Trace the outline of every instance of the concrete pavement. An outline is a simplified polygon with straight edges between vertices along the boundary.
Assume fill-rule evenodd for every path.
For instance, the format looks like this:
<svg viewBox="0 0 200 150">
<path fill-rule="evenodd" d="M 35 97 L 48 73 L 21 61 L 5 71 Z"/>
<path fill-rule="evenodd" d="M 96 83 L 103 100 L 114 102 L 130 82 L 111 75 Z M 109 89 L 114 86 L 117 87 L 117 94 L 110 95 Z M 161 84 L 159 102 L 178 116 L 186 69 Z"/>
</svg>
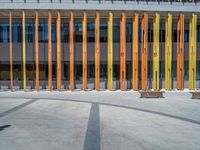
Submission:
<svg viewBox="0 0 200 150">
<path fill-rule="evenodd" d="M 187 92 L 167 92 L 164 99 L 140 99 L 138 92 L 129 91 L 125 92 L 117 91 L 111 92 L 107 91 L 95 92 L 97 91 L 84 92 L 80 91 L 74 92 L 31 92 L 25 92 L 20 91 L 16 92 L 0 92 L 0 149 L 4 150 L 47 150 L 98 150 L 159 150 L 166 149 L 199 150 L 200 146 L 200 100 L 190 99 L 191 95 Z"/>
</svg>

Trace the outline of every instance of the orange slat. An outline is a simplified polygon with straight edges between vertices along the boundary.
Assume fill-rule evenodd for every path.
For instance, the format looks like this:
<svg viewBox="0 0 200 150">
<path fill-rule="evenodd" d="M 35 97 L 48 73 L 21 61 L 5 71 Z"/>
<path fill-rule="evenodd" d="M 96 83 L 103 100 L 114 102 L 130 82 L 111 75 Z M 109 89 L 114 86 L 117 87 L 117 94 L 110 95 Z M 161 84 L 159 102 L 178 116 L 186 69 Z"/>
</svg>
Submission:
<svg viewBox="0 0 200 150">
<path fill-rule="evenodd" d="M 48 13 L 48 87 L 51 92 L 52 90 L 52 16 L 50 10 Z"/>
<path fill-rule="evenodd" d="M 96 12 L 95 19 L 95 90 L 97 90 L 97 92 L 100 88 L 100 13 L 98 12 Z"/>
<path fill-rule="evenodd" d="M 147 68 L 148 64 L 147 65 L 148 61 L 148 14 L 146 13 L 144 13 L 142 20 L 142 50 L 141 54 L 142 52 L 141 57 L 142 57 L 141 59 L 142 67 L 141 71 L 142 69 L 142 76 L 141 80 L 142 84 L 142 90 L 147 90 L 147 80 L 148 66 Z"/>
<path fill-rule="evenodd" d="M 74 89 L 74 16 L 73 12 L 70 12 L 70 16 L 69 27 L 69 41 L 70 57 L 70 90 L 73 91 Z"/>
</svg>

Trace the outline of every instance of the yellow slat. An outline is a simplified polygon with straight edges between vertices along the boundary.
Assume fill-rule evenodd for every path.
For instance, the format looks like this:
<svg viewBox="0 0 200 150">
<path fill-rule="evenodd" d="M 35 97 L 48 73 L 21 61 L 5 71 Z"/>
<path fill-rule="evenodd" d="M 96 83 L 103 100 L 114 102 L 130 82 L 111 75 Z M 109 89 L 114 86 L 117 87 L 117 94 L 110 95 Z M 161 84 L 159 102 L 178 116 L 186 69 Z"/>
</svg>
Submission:
<svg viewBox="0 0 200 150">
<path fill-rule="evenodd" d="M 153 89 L 155 90 L 159 90 L 159 49 L 160 51 L 159 44 L 159 39 L 160 23 L 160 15 L 157 13 L 156 13 L 154 18 L 153 27 L 154 32 L 153 33 L 153 38 L 154 36 L 153 41 Z"/>
<path fill-rule="evenodd" d="M 197 19 L 197 15 L 193 13 L 190 19 L 189 30 L 190 28 L 189 39 L 189 88 L 190 90 L 194 90 L 196 87 L 196 33 Z"/>
<path fill-rule="evenodd" d="M 108 65 L 107 63 L 108 67 L 108 90 L 112 90 L 113 89 L 112 84 L 113 76 L 112 78 L 113 74 L 113 16 L 112 12 L 109 12 L 108 19 Z"/>
<path fill-rule="evenodd" d="M 166 27 L 165 34 L 165 89 L 167 90 L 171 90 L 172 86 L 172 77 L 171 79 L 172 73 L 172 14 L 170 13 L 168 13 L 166 19 L 166 24 L 165 22 Z"/>
<path fill-rule="evenodd" d="M 22 53 L 23 57 L 22 55 L 23 59 L 23 88 L 25 92 L 26 89 L 26 46 L 25 41 L 26 43 L 25 38 L 25 13 L 23 10 L 22 15 L 22 51 L 23 55 Z"/>
</svg>

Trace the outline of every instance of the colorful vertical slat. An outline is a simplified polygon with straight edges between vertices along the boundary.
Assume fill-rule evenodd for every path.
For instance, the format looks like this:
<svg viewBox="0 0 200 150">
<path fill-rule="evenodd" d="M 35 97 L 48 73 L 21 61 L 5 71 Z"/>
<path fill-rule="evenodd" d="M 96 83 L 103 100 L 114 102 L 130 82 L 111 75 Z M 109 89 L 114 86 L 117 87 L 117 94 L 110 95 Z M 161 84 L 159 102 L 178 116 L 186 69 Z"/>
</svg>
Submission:
<svg viewBox="0 0 200 150">
<path fill-rule="evenodd" d="M 165 29 L 166 27 L 165 32 L 165 89 L 167 90 L 171 90 L 172 86 L 172 14 L 170 13 L 168 13 L 166 18 Z"/>
<path fill-rule="evenodd" d="M 49 91 L 52 91 L 52 16 L 50 10 L 48 13 L 48 85 Z"/>
<path fill-rule="evenodd" d="M 100 13 L 98 12 L 96 12 L 95 19 L 95 90 L 98 90 L 96 91 L 100 90 Z"/>
<path fill-rule="evenodd" d="M 82 34 L 82 59 L 83 67 L 82 65 L 83 73 L 83 83 L 82 88 L 85 92 L 87 89 L 87 13 L 85 12 L 83 12 L 82 25 L 82 30 L 83 28 L 82 32 L 83 36 Z"/>
<path fill-rule="evenodd" d="M 26 48 L 25 33 L 25 13 L 23 10 L 22 15 L 22 50 L 23 64 L 23 88 L 25 92 L 26 90 Z"/>
<path fill-rule="evenodd" d="M 107 86 L 108 90 L 112 90 L 113 88 L 113 82 L 112 84 L 113 76 L 113 14 L 110 10 L 108 17 L 108 62 L 107 66 L 108 64 L 107 70 L 108 68 L 107 72 L 108 76 L 108 84 Z"/>
<path fill-rule="evenodd" d="M 141 78 L 142 86 L 142 90 L 147 90 L 147 86 L 148 70 L 148 14 L 146 13 L 145 12 L 142 18 L 142 42 L 141 46 L 142 50 L 141 51 L 141 61 L 142 65 L 141 72 L 142 77 Z"/>
<path fill-rule="evenodd" d="M 132 37 L 132 41 L 133 39 L 132 44 L 132 77 L 133 75 L 132 80 L 132 84 L 133 90 L 138 90 L 138 29 L 139 21 L 139 17 L 138 13 L 134 13 L 133 19 L 133 23 L 132 26 L 133 24 L 132 30 L 133 28 Z"/>
<path fill-rule="evenodd" d="M 123 12 L 121 13 L 120 24 L 120 89 L 122 90 L 126 90 L 126 16 L 125 12 Z"/>
<path fill-rule="evenodd" d="M 74 89 L 74 16 L 73 12 L 70 12 L 70 16 L 69 27 L 69 41 L 70 57 L 70 90 L 73 91 Z"/>
<path fill-rule="evenodd" d="M 57 39 L 57 90 L 60 91 L 61 89 L 61 16 L 59 10 L 57 13 L 57 18 L 56 25 L 57 23 L 56 27 L 57 35 L 56 33 Z"/>
<path fill-rule="evenodd" d="M 197 15 L 193 13 L 190 19 L 189 28 L 189 88 L 190 90 L 194 90 L 196 87 L 196 34 L 197 30 L 196 32 L 197 24 Z"/>
<path fill-rule="evenodd" d="M 38 21 L 39 23 L 38 16 L 38 12 L 36 12 L 35 19 L 35 58 L 36 72 L 36 91 L 39 91 L 39 54 L 38 39 Z"/>
<path fill-rule="evenodd" d="M 12 41 L 13 43 L 12 36 L 12 14 L 10 11 L 9 16 L 9 34 L 10 42 L 9 40 L 10 48 L 10 88 L 12 92 L 13 90 L 13 45 Z"/>
<path fill-rule="evenodd" d="M 179 90 L 183 90 L 184 88 L 184 15 L 181 13 L 178 19 L 177 28 L 177 89 Z"/>
<path fill-rule="evenodd" d="M 153 89 L 155 90 L 159 90 L 159 56 L 160 46 L 159 39 L 160 23 L 160 17 L 159 13 L 156 13 L 154 17 L 153 26 Z"/>
</svg>

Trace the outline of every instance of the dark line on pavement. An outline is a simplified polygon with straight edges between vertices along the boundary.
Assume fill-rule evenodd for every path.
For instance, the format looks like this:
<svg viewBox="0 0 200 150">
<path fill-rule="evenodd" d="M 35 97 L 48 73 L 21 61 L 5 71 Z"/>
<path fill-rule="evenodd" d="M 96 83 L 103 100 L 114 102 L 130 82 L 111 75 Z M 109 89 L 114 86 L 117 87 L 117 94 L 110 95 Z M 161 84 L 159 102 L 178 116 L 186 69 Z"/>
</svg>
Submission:
<svg viewBox="0 0 200 150">
<path fill-rule="evenodd" d="M 2 131 L 7 128 L 11 126 L 12 125 L 2 125 L 4 126 L 0 126 L 0 131 Z"/>
<path fill-rule="evenodd" d="M 111 106 L 121 108 L 130 109 L 132 110 L 144 112 L 153 114 L 167 117 L 180 120 L 183 121 L 184 121 L 200 125 L 200 121 L 187 118 L 179 116 L 169 114 L 161 112 L 151 110 L 135 107 L 130 106 L 126 106 L 115 104 L 108 103 L 94 102 L 82 100 L 69 99 L 53 98 L 38 98 L 37 96 L 37 100 L 58 100 L 65 101 L 78 102 L 92 104 L 96 104 L 100 105 Z M 3 98 L 16 98 L 14 97 L 0 97 L 0 99 Z M 18 99 L 24 98 L 25 97 L 22 97 Z M 1 114 L 0 116 L 1 118 Z"/>
<path fill-rule="evenodd" d="M 84 150 L 100 150 L 100 126 L 99 109 L 99 105 L 97 104 L 92 104 L 90 112 L 90 116 L 89 117 L 87 129 L 85 139 L 84 146 Z"/>
<path fill-rule="evenodd" d="M 4 112 L 0 113 L 0 117 L 3 117 L 18 110 L 23 108 L 26 107 L 26 106 L 31 104 L 38 100 L 39 99 L 33 99 L 29 101 L 15 107 Z"/>
</svg>

